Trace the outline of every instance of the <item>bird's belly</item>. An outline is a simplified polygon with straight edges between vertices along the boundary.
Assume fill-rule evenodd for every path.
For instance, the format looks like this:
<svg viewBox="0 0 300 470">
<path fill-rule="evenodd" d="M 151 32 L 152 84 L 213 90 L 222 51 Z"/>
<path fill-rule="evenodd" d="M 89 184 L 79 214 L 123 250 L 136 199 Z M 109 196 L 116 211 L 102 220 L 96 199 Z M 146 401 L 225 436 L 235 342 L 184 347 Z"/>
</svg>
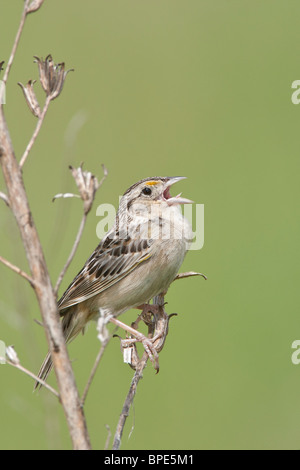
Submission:
<svg viewBox="0 0 300 470">
<path fill-rule="evenodd" d="M 127 276 L 96 297 L 89 299 L 91 303 L 91 309 L 97 311 L 102 308 L 114 315 L 118 315 L 129 309 L 147 302 L 158 294 L 166 291 L 175 277 L 183 261 L 186 250 L 186 246 L 184 240 L 166 240 L 162 242 L 158 251 L 152 255 L 150 259 L 144 262 Z"/>
</svg>

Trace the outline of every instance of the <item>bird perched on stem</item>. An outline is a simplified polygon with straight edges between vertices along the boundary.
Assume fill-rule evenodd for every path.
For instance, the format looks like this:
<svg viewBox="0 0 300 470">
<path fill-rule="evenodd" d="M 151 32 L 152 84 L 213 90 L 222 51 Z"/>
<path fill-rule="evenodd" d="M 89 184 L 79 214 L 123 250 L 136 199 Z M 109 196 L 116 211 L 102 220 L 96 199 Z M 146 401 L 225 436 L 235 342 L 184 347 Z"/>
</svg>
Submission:
<svg viewBox="0 0 300 470">
<path fill-rule="evenodd" d="M 59 313 L 62 318 L 62 327 L 66 342 L 70 342 L 83 330 L 88 322 L 99 317 L 99 312 L 109 321 L 124 328 L 136 337 L 137 341 L 141 341 L 151 356 L 151 341 L 141 333 L 123 324 L 116 317 L 132 308 L 141 308 L 157 295 L 166 292 L 177 274 L 192 240 L 192 231 L 189 223 L 182 214 L 180 205 L 193 202 L 188 199 L 182 198 L 180 193 L 173 198 L 170 193 L 170 187 L 185 177 L 150 177 L 142 180 L 134 184 L 126 191 L 121 199 L 114 225 L 102 240 L 58 302 Z M 51 355 L 48 353 L 38 374 L 39 378 L 46 379 L 52 367 Z"/>
</svg>

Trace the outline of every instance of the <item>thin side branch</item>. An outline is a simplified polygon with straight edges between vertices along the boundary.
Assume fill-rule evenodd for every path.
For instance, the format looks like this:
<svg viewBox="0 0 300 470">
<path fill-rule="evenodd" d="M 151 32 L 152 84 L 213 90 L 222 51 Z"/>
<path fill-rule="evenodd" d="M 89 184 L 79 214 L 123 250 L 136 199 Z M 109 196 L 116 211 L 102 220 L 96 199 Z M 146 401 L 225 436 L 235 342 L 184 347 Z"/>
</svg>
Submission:
<svg viewBox="0 0 300 470">
<path fill-rule="evenodd" d="M 64 276 L 73 259 L 76 252 L 82 236 L 86 222 L 87 218 L 87 214 L 85 213 L 84 213 L 82 218 L 76 238 L 72 248 L 69 256 L 59 276 L 54 289 L 55 295 L 57 295 L 60 286 Z"/>
<path fill-rule="evenodd" d="M 106 425 L 107 433 L 108 431 L 107 438 L 105 444 L 104 450 L 107 450 L 108 448 L 111 437 L 111 430 L 109 426 L 110 425 Z"/>
<path fill-rule="evenodd" d="M 4 73 L 3 79 L 4 85 L 7 83 L 8 76 L 10 72 L 11 67 L 13 63 L 16 52 L 25 23 L 27 12 L 30 1 L 31 0 L 25 0 L 25 1 L 21 18 L 18 30 L 15 39 L 11 53 Z M 0 104 L 2 102 L 1 98 L 0 100 Z"/>
<path fill-rule="evenodd" d="M 39 118 L 34 132 L 29 142 L 21 159 L 19 164 L 21 169 L 25 163 L 26 160 L 34 144 L 42 126 L 45 117 L 49 107 L 51 100 L 51 96 L 47 96 L 45 102 L 44 107 Z"/>
<path fill-rule="evenodd" d="M 101 346 L 95 361 L 89 377 L 83 393 L 82 395 L 81 402 L 82 406 L 84 406 L 87 396 L 89 390 L 95 375 L 100 362 L 102 358 L 106 348 L 112 336 L 112 334 L 107 340 L 103 342 Z"/>
<path fill-rule="evenodd" d="M 143 375 L 143 371 L 147 364 L 148 359 L 149 359 L 148 355 L 145 351 L 138 365 L 133 378 L 127 395 L 125 400 L 119 420 L 117 426 L 114 438 L 112 450 L 119 450 L 120 448 L 122 435 L 126 420 L 129 415 L 130 408 L 133 402 L 134 398 L 136 394 L 138 383 L 142 379 Z"/>
<path fill-rule="evenodd" d="M 103 171 L 103 175 L 102 179 L 98 183 L 98 189 L 102 186 L 104 182 L 108 175 L 108 171 L 105 165 L 103 164 L 101 164 Z"/>
<path fill-rule="evenodd" d="M 18 267 L 11 263 L 7 260 L 1 256 L 0 257 L 0 262 L 2 263 L 21 276 L 29 282 L 32 287 L 36 286 L 35 285 L 35 282 L 32 277 L 27 274 L 27 273 L 23 271 Z"/>
<path fill-rule="evenodd" d="M 81 401 L 82 408 L 84 406 L 87 396 L 89 390 L 96 373 L 97 369 L 107 347 L 117 328 L 111 333 L 109 333 L 104 316 L 101 315 L 101 308 L 98 313 L 100 313 L 97 324 L 97 328 L 98 334 L 97 336 L 101 343 L 101 346 L 95 361 L 89 377 L 82 396 Z"/>
<path fill-rule="evenodd" d="M 131 367 L 135 368 L 135 373 L 133 378 L 120 415 L 114 438 L 112 450 L 118 450 L 121 444 L 121 440 L 126 420 L 129 415 L 130 408 L 136 394 L 138 383 L 143 377 L 143 372 L 147 364 L 149 357 L 148 353 L 145 351 L 141 359 L 139 360 L 134 348 L 135 353 L 134 355 L 135 361 L 131 365 Z M 168 331 L 169 320 L 172 315 L 168 316 L 164 310 L 164 295 L 160 294 L 153 299 L 153 306 L 158 307 L 157 312 L 154 316 L 153 321 L 148 314 L 147 309 L 141 313 L 143 321 L 148 325 L 148 337 L 151 338 L 158 337 L 154 344 L 158 352 L 163 348 Z M 135 327 L 140 319 L 139 317 L 136 323 L 135 321 Z"/>
<path fill-rule="evenodd" d="M 82 165 L 76 169 L 70 166 L 70 169 L 74 178 L 80 193 L 80 197 L 82 200 L 84 205 L 83 208 L 83 215 L 78 231 L 76 238 L 69 256 L 59 276 L 54 290 L 56 296 L 64 276 L 74 257 L 80 242 L 83 233 L 87 218 L 87 216 L 91 209 L 94 201 L 96 192 L 102 185 L 108 174 L 106 167 L 102 164 L 103 171 L 104 175 L 100 181 L 93 175 L 89 172 L 83 171 L 82 169 Z M 72 195 L 67 194 L 63 195 L 64 197 L 69 196 L 73 197 L 77 195 Z M 54 196 L 54 199 L 62 195 Z"/>
<path fill-rule="evenodd" d="M 32 378 L 36 381 L 37 381 L 46 388 L 52 393 L 60 400 L 60 396 L 58 392 L 51 386 L 48 383 L 41 379 L 29 370 L 22 366 L 21 364 L 13 362 L 10 360 L 6 358 L 0 357 L 0 360 L 2 360 L 12 366 L 21 371 Z"/>
</svg>

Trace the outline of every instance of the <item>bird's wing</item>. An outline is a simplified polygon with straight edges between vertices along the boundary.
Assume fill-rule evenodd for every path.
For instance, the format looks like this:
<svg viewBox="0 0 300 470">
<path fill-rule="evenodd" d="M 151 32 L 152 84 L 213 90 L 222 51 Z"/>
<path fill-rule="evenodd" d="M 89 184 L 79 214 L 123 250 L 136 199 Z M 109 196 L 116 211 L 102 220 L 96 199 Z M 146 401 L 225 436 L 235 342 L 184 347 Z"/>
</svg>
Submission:
<svg viewBox="0 0 300 470">
<path fill-rule="evenodd" d="M 71 306 L 84 301 L 104 291 L 125 277 L 141 264 L 151 257 L 151 247 L 153 243 L 153 239 L 132 239 L 128 237 L 125 239 L 117 239 L 105 238 L 98 246 L 89 259 L 62 296 L 58 303 L 59 310 L 64 314 L 63 310 Z"/>
</svg>

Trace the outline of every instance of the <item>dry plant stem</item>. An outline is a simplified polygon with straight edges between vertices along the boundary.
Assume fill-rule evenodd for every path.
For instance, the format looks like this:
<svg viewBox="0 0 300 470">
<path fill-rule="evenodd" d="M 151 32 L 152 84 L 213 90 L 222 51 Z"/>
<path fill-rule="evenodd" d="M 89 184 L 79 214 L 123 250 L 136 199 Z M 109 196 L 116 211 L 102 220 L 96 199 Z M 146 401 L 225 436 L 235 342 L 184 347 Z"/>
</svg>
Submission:
<svg viewBox="0 0 300 470">
<path fill-rule="evenodd" d="M 74 257 L 81 239 L 83 233 L 87 218 L 87 216 L 91 209 L 92 205 L 91 203 L 86 211 L 84 208 L 84 211 L 83 216 L 81 220 L 81 221 L 76 238 L 69 256 L 64 267 L 61 272 L 56 283 L 54 291 L 56 296 L 64 276 Z M 96 190 L 98 190 L 102 185 L 108 174 L 106 167 L 102 164 L 104 175 L 100 182 L 99 182 Z M 93 202 L 95 196 L 94 192 L 93 197 L 93 198 L 91 202 Z"/>
<path fill-rule="evenodd" d="M 111 433 L 112 435 L 109 425 L 106 425 L 106 428 L 108 433 L 107 438 L 105 444 L 104 450 L 107 450 L 108 448 L 111 437 Z"/>
<path fill-rule="evenodd" d="M 64 276 L 69 266 L 70 265 L 75 254 L 82 236 L 83 232 L 86 223 L 87 217 L 87 215 L 88 214 L 84 213 L 82 218 L 76 238 L 73 246 L 69 256 L 64 267 L 59 276 L 54 289 L 56 296 Z"/>
<path fill-rule="evenodd" d="M 20 168 L 22 168 L 34 144 L 39 133 L 45 117 L 51 100 L 50 96 L 47 96 L 45 102 L 44 107 L 39 118 L 34 132 L 28 144 L 22 157 L 20 161 Z"/>
<path fill-rule="evenodd" d="M 104 342 L 103 342 L 101 346 L 95 361 L 91 372 L 88 380 L 81 398 L 81 406 L 84 406 L 87 396 L 90 387 L 95 375 L 100 362 L 107 346 L 112 336 L 111 336 Z"/>
<path fill-rule="evenodd" d="M 11 263 L 7 260 L 1 256 L 0 257 L 0 262 L 4 264 L 4 265 L 8 267 L 15 272 L 24 278 L 29 282 L 32 287 L 34 287 L 35 283 L 35 281 L 26 273 L 16 266 Z"/>
<path fill-rule="evenodd" d="M 64 267 L 63 268 L 59 276 L 54 289 L 55 295 L 57 295 L 60 286 L 64 276 L 73 259 L 81 239 L 86 222 L 87 218 L 87 214 L 85 213 L 84 213 L 82 218 L 76 238 L 73 246 L 69 256 Z"/>
<path fill-rule="evenodd" d="M 18 30 L 15 39 L 11 53 L 4 73 L 3 80 L 4 84 L 8 83 L 7 82 L 8 76 L 13 62 L 18 45 L 24 26 L 26 18 L 26 14 L 30 1 L 31 0 L 25 0 L 23 10 Z M 2 102 L 1 98 L 0 102 Z"/>
<path fill-rule="evenodd" d="M 42 248 L 31 212 L 23 181 L 21 168 L 16 159 L 3 111 L 3 106 L 0 106 L 0 161 L 7 190 L 8 199 L 19 229 L 34 284 L 34 289 L 39 305 L 57 379 L 60 397 L 65 414 L 74 450 L 87 450 L 91 448 L 84 415 L 69 358 L 59 318 L 56 301 L 50 279 Z M 6 82 L 9 74 L 24 25 L 30 1 L 25 0 L 23 12 L 18 31 L 4 76 Z M 35 140 L 32 138 L 27 149 L 27 155 Z M 23 158 L 23 164 L 26 159 L 26 150 Z M 44 106 L 43 113 L 47 111 Z"/>
<path fill-rule="evenodd" d="M 145 350 L 141 359 L 137 362 L 135 373 L 130 386 L 129 391 L 126 397 L 119 420 L 117 426 L 115 434 L 114 439 L 112 450 L 119 450 L 121 444 L 121 440 L 126 420 L 129 414 L 130 408 L 133 402 L 134 398 L 136 394 L 137 388 L 139 382 L 143 376 L 143 372 L 147 364 L 149 357 Z M 164 304 L 164 295 L 160 294 L 153 299 L 153 304 L 163 308 Z M 148 325 L 148 335 L 152 336 L 155 335 L 155 330 L 154 325 Z"/>
<path fill-rule="evenodd" d="M 36 139 L 47 111 L 50 101 L 47 96 L 43 111 L 40 117 L 34 133 L 26 149 L 19 166 L 15 157 L 3 111 L 3 106 L 0 110 L 0 161 L 8 192 L 8 197 L 11 209 L 16 219 L 21 235 L 32 275 L 31 278 L 9 262 L 1 261 L 34 284 L 35 292 L 39 303 L 48 342 L 52 357 L 60 391 L 61 400 L 65 413 L 74 449 L 90 449 L 90 444 L 83 412 L 80 406 L 79 395 L 76 387 L 73 372 L 69 360 L 58 316 L 57 307 L 39 238 L 33 221 L 26 194 L 22 178 L 21 169 Z M 26 0 L 21 21 L 17 35 L 4 77 L 6 83 L 25 21 L 29 0 Z"/>
<path fill-rule="evenodd" d="M 133 402 L 137 389 L 138 384 L 140 380 L 143 376 L 143 371 L 146 366 L 147 362 L 149 358 L 147 353 L 145 351 L 137 367 L 124 403 L 120 417 L 117 426 L 114 438 L 112 450 L 119 450 L 121 444 L 121 440 L 126 420 L 129 415 L 130 408 Z"/>
<path fill-rule="evenodd" d="M 108 171 L 105 165 L 103 164 L 101 164 L 103 171 L 103 176 L 99 183 L 98 188 L 99 189 L 101 187 L 108 175 Z"/>
<path fill-rule="evenodd" d="M 91 449 L 83 412 L 71 365 L 69 359 L 59 319 L 56 302 L 43 252 L 29 205 L 23 182 L 21 170 L 15 156 L 12 144 L 3 112 L 3 107 L 0 107 L 0 161 L 6 186 L 11 209 L 15 217 L 20 233 L 34 283 L 35 293 L 39 304 L 50 352 L 52 357 L 61 399 L 74 449 Z"/>
<path fill-rule="evenodd" d="M 33 373 L 24 367 L 20 364 L 15 363 L 11 361 L 6 358 L 1 358 L 0 356 L 0 359 L 4 359 L 6 363 L 25 373 L 25 374 L 29 376 L 40 383 L 58 398 L 60 399 L 60 396 L 58 392 L 52 387 Z"/>
</svg>

